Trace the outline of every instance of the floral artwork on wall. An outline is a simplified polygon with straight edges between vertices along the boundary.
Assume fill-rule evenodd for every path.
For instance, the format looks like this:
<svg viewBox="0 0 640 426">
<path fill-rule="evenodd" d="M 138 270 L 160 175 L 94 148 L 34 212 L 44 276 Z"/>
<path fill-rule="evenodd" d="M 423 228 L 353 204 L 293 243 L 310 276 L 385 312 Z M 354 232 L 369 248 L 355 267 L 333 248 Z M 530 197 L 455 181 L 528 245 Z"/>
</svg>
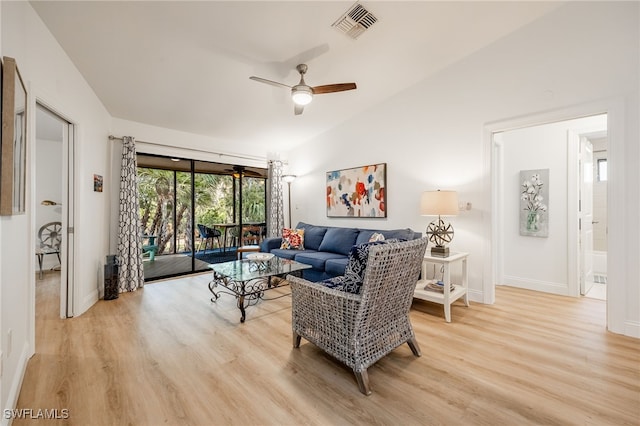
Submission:
<svg viewBox="0 0 640 426">
<path fill-rule="evenodd" d="M 537 170 L 520 171 L 520 218 L 519 222 L 520 234 L 524 236 L 548 237 L 548 217 L 549 169 L 539 169 Z"/>
<path fill-rule="evenodd" d="M 386 163 L 378 164 L 327 172 L 326 195 L 327 217 L 376 217 L 383 218 L 387 217 L 386 192 Z"/>
</svg>

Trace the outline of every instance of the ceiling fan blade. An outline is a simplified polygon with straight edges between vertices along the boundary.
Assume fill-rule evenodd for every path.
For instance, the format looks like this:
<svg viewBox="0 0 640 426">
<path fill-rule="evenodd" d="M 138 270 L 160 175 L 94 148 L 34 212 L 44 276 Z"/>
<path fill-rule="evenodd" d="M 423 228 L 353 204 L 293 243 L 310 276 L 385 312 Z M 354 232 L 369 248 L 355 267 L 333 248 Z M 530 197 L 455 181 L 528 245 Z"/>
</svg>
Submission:
<svg viewBox="0 0 640 426">
<path fill-rule="evenodd" d="M 357 88 L 356 83 L 343 83 L 339 84 L 332 84 L 312 87 L 312 89 L 314 94 L 321 94 L 338 92 L 356 89 Z"/>
<path fill-rule="evenodd" d="M 294 114 L 296 115 L 300 115 L 302 114 L 304 110 L 304 106 L 296 104 L 294 104 Z"/>
<path fill-rule="evenodd" d="M 291 86 L 281 83 L 266 79 L 254 76 L 251 76 L 250 79 L 259 82 L 279 87 L 289 88 L 290 90 Z"/>
<path fill-rule="evenodd" d="M 259 173 L 251 170 L 245 170 L 244 175 L 244 176 L 251 177 L 261 177 L 263 176 Z"/>
</svg>

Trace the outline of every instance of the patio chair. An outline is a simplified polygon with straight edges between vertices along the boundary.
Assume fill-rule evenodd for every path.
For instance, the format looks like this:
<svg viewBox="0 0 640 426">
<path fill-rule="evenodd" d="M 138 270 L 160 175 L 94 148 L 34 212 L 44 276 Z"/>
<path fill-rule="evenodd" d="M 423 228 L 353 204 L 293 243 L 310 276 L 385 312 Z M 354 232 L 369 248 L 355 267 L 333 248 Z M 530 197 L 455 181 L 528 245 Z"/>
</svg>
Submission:
<svg viewBox="0 0 640 426">
<path fill-rule="evenodd" d="M 407 343 L 416 357 L 422 355 L 410 322 L 409 312 L 428 240 L 423 238 L 404 242 L 373 243 L 368 250 L 366 265 L 363 271 L 354 270 L 355 275 L 363 276 L 360 286 L 342 286 L 358 293 L 326 287 L 327 283 L 314 283 L 290 275 L 286 277 L 292 288 L 292 324 L 294 348 L 298 348 L 303 337 L 353 369 L 360 391 L 367 396 L 371 394 L 367 370 L 370 366 L 402 344 Z M 348 280 L 349 266 L 345 275 L 328 281 Z M 351 263 L 354 249 L 349 256 Z"/>
<path fill-rule="evenodd" d="M 243 228 L 241 245 L 254 244 L 260 244 L 262 236 L 262 227 L 258 225 L 244 225 Z"/>
<path fill-rule="evenodd" d="M 142 242 L 142 251 L 143 257 L 148 254 L 150 263 L 155 261 L 155 256 L 158 251 L 158 246 L 156 243 L 157 235 L 148 235 L 144 234 L 141 236 Z"/>
<path fill-rule="evenodd" d="M 252 225 L 243 226 L 242 239 L 241 237 L 240 246 L 236 250 L 237 256 L 239 260 L 243 258 L 244 254 L 242 253 L 253 252 L 260 252 L 260 241 L 262 230 L 262 226 Z"/>
<path fill-rule="evenodd" d="M 210 228 L 202 224 L 197 224 L 198 230 L 201 238 L 198 249 L 199 252 L 203 241 L 205 242 L 204 253 L 205 255 L 209 240 L 211 239 L 211 247 L 213 251 L 214 241 L 216 239 L 218 243 L 218 247 L 222 247 L 221 243 L 220 238 L 222 234 L 219 229 Z"/>
</svg>

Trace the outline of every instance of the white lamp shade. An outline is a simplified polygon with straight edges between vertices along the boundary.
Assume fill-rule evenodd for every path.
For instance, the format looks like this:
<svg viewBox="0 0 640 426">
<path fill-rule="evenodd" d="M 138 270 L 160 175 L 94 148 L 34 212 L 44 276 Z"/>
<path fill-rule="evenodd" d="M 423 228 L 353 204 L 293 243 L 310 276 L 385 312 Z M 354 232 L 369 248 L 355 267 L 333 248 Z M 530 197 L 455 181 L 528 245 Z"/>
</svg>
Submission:
<svg viewBox="0 0 640 426">
<path fill-rule="evenodd" d="M 456 191 L 444 191 L 438 190 L 436 191 L 426 191 L 422 193 L 420 208 L 420 214 L 424 216 L 454 216 L 458 214 L 458 199 Z"/>
<path fill-rule="evenodd" d="M 282 178 L 284 182 L 289 183 L 293 182 L 296 178 L 296 175 L 292 175 L 288 174 L 290 175 L 283 175 Z"/>
</svg>

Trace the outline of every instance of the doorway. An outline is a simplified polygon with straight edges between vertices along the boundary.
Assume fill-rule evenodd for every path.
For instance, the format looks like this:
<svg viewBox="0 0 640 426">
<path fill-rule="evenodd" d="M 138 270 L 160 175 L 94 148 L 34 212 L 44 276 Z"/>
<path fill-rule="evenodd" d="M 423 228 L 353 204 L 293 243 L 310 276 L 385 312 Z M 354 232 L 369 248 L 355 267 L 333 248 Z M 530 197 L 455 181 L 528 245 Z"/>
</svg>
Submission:
<svg viewBox="0 0 640 426">
<path fill-rule="evenodd" d="M 595 141 L 597 136 L 607 138 L 607 114 L 597 115 L 516 128 L 493 134 L 495 169 L 495 179 L 492 191 L 496 199 L 497 221 L 500 225 L 496 261 L 496 283 L 561 295 L 576 296 L 587 294 L 596 276 L 606 276 L 606 263 L 598 262 L 599 275 L 595 273 L 594 229 L 596 225 L 606 231 L 606 198 L 597 202 L 600 218 L 595 220 L 594 178 L 596 173 L 591 138 Z M 548 234 L 533 236 L 519 232 L 521 218 L 520 211 L 521 186 L 520 177 L 522 172 L 545 170 L 549 180 L 543 183 L 548 190 L 548 199 L 543 201 L 548 208 L 545 217 Z"/>
<path fill-rule="evenodd" d="M 73 317 L 73 279 L 74 244 L 73 233 L 73 177 L 74 125 L 38 101 L 36 107 L 36 133 L 34 154 L 35 170 L 35 240 L 37 258 L 36 267 L 36 288 L 43 281 L 56 288 L 50 290 L 59 300 L 59 317 L 64 318 Z"/>
<path fill-rule="evenodd" d="M 580 193 L 581 207 L 580 239 L 581 255 L 580 260 L 585 263 L 580 269 L 580 295 L 601 300 L 606 300 L 607 290 L 608 226 L 607 196 L 608 170 L 608 142 L 607 131 L 601 131 L 580 135 L 580 155 L 581 165 L 580 170 L 581 184 Z"/>
</svg>

